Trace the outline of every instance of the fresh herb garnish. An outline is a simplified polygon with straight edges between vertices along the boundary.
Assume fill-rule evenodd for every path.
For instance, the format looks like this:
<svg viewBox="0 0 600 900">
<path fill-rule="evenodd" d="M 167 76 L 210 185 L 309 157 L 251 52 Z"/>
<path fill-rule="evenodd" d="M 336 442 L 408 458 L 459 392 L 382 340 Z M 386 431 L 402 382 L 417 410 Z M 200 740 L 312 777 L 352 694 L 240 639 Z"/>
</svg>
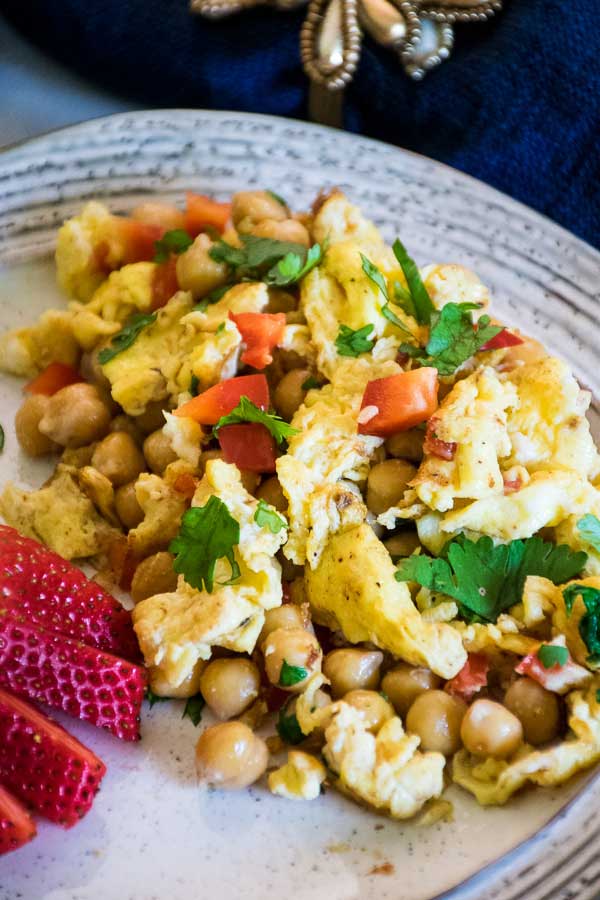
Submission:
<svg viewBox="0 0 600 900">
<path fill-rule="evenodd" d="M 286 209 L 289 209 L 287 202 L 277 193 L 270 189 L 266 189 L 265 193 L 266 193 L 283 207 Z"/>
<path fill-rule="evenodd" d="M 222 333 L 225 329 L 226 325 L 225 321 L 222 321 L 218 326 L 215 332 L 216 336 Z"/>
<path fill-rule="evenodd" d="M 276 534 L 287 526 L 286 520 L 279 515 L 276 510 L 267 504 L 264 500 L 260 499 L 254 515 L 254 521 L 261 527 L 266 527 L 272 534 Z"/>
<path fill-rule="evenodd" d="M 321 260 L 323 251 L 320 245 L 316 244 L 308 250 L 300 243 L 281 241 L 244 234 L 240 236 L 243 247 L 234 247 L 221 239 L 209 250 L 209 254 L 214 261 L 226 264 L 241 280 L 261 280 L 268 284 L 283 286 L 294 284 L 306 275 Z"/>
<path fill-rule="evenodd" d="M 597 703 L 600 703 L 600 689 L 597 689 L 596 692 L 595 698 Z"/>
<path fill-rule="evenodd" d="M 198 395 L 199 381 L 198 377 L 193 373 L 190 380 L 190 384 L 189 391 L 193 398 Z"/>
<path fill-rule="evenodd" d="M 586 611 L 579 621 L 578 628 L 581 637 L 589 653 L 587 662 L 593 664 L 600 664 L 600 590 L 589 585 L 573 584 L 563 590 L 563 596 L 567 613 L 570 616 L 576 597 L 580 596 L 584 604 Z"/>
<path fill-rule="evenodd" d="M 267 274 L 264 279 L 266 283 L 275 286 L 288 286 L 300 281 L 303 278 L 317 265 L 321 262 L 322 256 L 322 250 L 321 245 L 315 244 L 309 248 L 303 261 L 301 256 L 294 252 L 289 253 L 282 259 Z"/>
<path fill-rule="evenodd" d="M 149 707 L 152 708 L 155 704 L 161 702 L 165 702 L 171 698 L 161 696 L 154 693 L 150 687 L 146 687 L 146 699 L 149 703 Z"/>
<path fill-rule="evenodd" d="M 173 564 L 174 571 L 183 575 L 185 580 L 191 587 L 212 592 L 214 585 L 214 575 L 217 561 L 223 558 L 227 560 L 231 569 L 231 583 L 240 577 L 240 570 L 234 555 L 234 547 L 239 544 L 240 528 L 238 523 L 231 515 L 225 503 L 213 494 L 204 506 L 191 508 L 185 512 L 182 518 L 179 534 L 170 544 L 169 549 L 176 557 Z"/>
<path fill-rule="evenodd" d="M 313 389 L 320 388 L 320 384 L 318 380 L 314 376 L 310 375 L 306 379 L 301 386 L 302 390 L 307 390 Z"/>
<path fill-rule="evenodd" d="M 423 366 L 434 366 L 441 375 L 451 375 L 467 360 L 471 358 L 479 349 L 501 331 L 503 327 L 491 325 L 489 315 L 481 316 L 475 328 L 470 311 L 480 308 L 478 304 L 470 303 L 462 303 L 458 304 L 449 302 L 440 310 L 435 310 L 431 315 L 430 333 L 428 343 L 424 349 L 408 343 L 401 344 L 400 349 Z"/>
<path fill-rule="evenodd" d="M 375 342 L 374 338 L 369 337 L 374 331 L 373 325 L 368 324 L 356 330 L 342 324 L 339 329 L 335 342 L 337 351 L 340 356 L 352 357 L 357 358 L 361 353 L 370 352 L 373 348 Z"/>
<path fill-rule="evenodd" d="M 218 438 L 218 432 L 221 427 L 232 424 L 257 423 L 264 425 L 275 439 L 278 445 L 299 432 L 276 414 L 266 412 L 260 409 L 245 396 L 242 396 L 237 406 L 228 414 L 220 419 L 213 428 L 213 435 Z"/>
<path fill-rule="evenodd" d="M 281 739 L 286 743 L 292 745 L 297 745 L 303 741 L 305 737 L 300 727 L 295 713 L 286 714 L 286 707 L 284 706 L 280 711 L 276 725 L 276 729 Z"/>
<path fill-rule="evenodd" d="M 568 661 L 569 655 L 567 648 L 562 646 L 549 644 L 542 644 L 537 651 L 537 657 L 545 669 L 550 669 L 557 665 L 562 666 Z"/>
<path fill-rule="evenodd" d="M 279 685 L 283 687 L 290 687 L 295 685 L 306 679 L 308 675 L 308 671 L 305 667 L 290 665 L 284 658 L 279 677 Z"/>
<path fill-rule="evenodd" d="M 397 238 L 393 245 L 393 252 L 401 268 L 407 283 L 407 293 L 413 314 L 419 324 L 424 325 L 429 324 L 436 309 L 421 278 L 417 265 L 407 252 L 401 241 Z M 398 296 L 398 289 L 400 284 L 396 288 L 396 296 Z"/>
<path fill-rule="evenodd" d="M 157 312 L 149 314 L 137 313 L 130 319 L 120 332 L 113 336 L 110 345 L 99 352 L 98 359 L 100 364 L 104 365 L 110 361 L 116 356 L 131 346 L 144 329 L 155 322 L 157 317 Z"/>
<path fill-rule="evenodd" d="M 382 316 L 408 334 L 411 335 L 410 331 L 401 321 L 390 308 L 390 301 L 386 281 L 380 270 L 365 256 L 361 252 L 362 267 L 363 271 L 382 293 L 386 301 L 381 310 Z"/>
<path fill-rule="evenodd" d="M 5 433 L 3 428 L 1 424 L 0 426 L 0 452 L 2 452 L 4 448 L 5 444 Z"/>
<path fill-rule="evenodd" d="M 209 306 L 219 301 L 233 286 L 232 284 L 225 284 L 214 289 L 205 296 L 203 300 L 193 306 L 191 311 L 196 311 L 205 312 L 208 307 Z"/>
<path fill-rule="evenodd" d="M 577 523 L 577 528 L 583 540 L 592 546 L 596 551 L 600 552 L 600 521 L 595 515 L 587 514 L 580 519 Z"/>
<path fill-rule="evenodd" d="M 485 535 L 475 543 L 461 535 L 447 544 L 442 558 L 433 559 L 424 555 L 412 556 L 402 561 L 396 573 L 397 581 L 414 581 L 434 592 L 446 594 L 457 601 L 461 615 L 468 621 L 495 622 L 501 612 L 520 602 L 526 577 L 530 575 L 544 576 L 556 584 L 569 580 L 581 571 L 587 560 L 587 555 L 582 552 L 574 553 L 566 545 L 557 546 L 536 537 L 495 546 L 491 538 Z"/>
<path fill-rule="evenodd" d="M 183 713 L 182 718 L 188 718 L 192 721 L 193 725 L 197 727 L 201 720 L 202 716 L 202 712 L 205 705 L 205 701 L 202 695 L 199 693 L 187 699 Z"/>
<path fill-rule="evenodd" d="M 155 250 L 154 263 L 163 263 L 167 261 L 172 253 L 181 254 L 192 245 L 193 240 L 185 230 L 181 229 L 168 231 L 154 244 Z"/>
</svg>

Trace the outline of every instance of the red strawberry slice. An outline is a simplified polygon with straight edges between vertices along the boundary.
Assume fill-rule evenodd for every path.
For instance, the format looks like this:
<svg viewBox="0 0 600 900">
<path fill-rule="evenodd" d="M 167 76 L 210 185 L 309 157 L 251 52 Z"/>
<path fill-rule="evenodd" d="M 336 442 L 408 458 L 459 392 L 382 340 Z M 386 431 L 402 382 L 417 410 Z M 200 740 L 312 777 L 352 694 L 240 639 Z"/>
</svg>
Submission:
<svg viewBox="0 0 600 900">
<path fill-rule="evenodd" d="M 0 524 L 0 611 L 5 610 L 11 615 L 24 614 L 31 623 L 73 637 L 99 649 L 133 660 L 139 660 L 140 654 L 129 611 L 97 584 L 91 581 L 76 567 L 38 542 L 19 534 L 15 529 Z"/>
<path fill-rule="evenodd" d="M 19 848 L 32 839 L 37 833 L 35 824 L 23 805 L 0 785 L 0 855 Z"/>
<path fill-rule="evenodd" d="M 139 739 L 139 721 L 146 680 L 145 670 L 139 666 L 66 637 L 31 624 L 23 619 L 17 620 L 0 613 L 0 685 L 19 695 L 42 702 L 109 731 L 123 740 L 134 741 Z"/>
<path fill-rule="evenodd" d="M 0 781 L 14 791 L 16 795 L 47 818 L 67 828 L 75 824 L 89 811 L 106 770 L 104 763 L 92 752 L 56 723 L 32 706 L 0 688 Z"/>
</svg>

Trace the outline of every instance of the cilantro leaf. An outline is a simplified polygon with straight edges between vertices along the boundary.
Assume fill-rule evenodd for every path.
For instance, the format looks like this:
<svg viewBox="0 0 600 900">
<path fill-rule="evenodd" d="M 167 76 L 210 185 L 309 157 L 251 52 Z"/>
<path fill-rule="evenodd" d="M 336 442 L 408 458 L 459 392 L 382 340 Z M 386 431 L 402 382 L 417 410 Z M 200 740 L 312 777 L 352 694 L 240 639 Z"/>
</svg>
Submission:
<svg viewBox="0 0 600 900">
<path fill-rule="evenodd" d="M 303 741 L 305 737 L 300 727 L 295 713 L 286 714 L 286 707 L 284 706 L 280 711 L 276 725 L 276 729 L 281 739 L 287 744 L 296 745 Z"/>
<path fill-rule="evenodd" d="M 393 252 L 401 268 L 407 283 L 408 292 L 417 322 L 422 325 L 429 324 L 433 315 L 436 311 L 435 307 L 421 278 L 417 265 L 407 252 L 401 241 L 397 238 L 393 245 Z"/>
<path fill-rule="evenodd" d="M 267 188 L 265 192 L 266 193 L 277 202 L 286 209 L 290 209 L 287 203 L 279 194 Z"/>
<path fill-rule="evenodd" d="M 201 693 L 199 693 L 187 699 L 183 713 L 182 718 L 188 718 L 192 721 L 193 725 L 197 727 L 201 720 L 202 716 L 202 711 L 205 705 L 205 701 Z"/>
<path fill-rule="evenodd" d="M 317 243 L 309 250 L 302 244 L 258 237 L 252 235 L 244 234 L 240 236 L 243 246 L 238 248 L 231 245 L 221 239 L 209 250 L 209 254 L 214 261 L 226 264 L 240 279 L 251 280 L 262 280 L 269 284 L 283 286 L 295 283 L 320 262 L 322 255 L 322 247 Z"/>
<path fill-rule="evenodd" d="M 499 614 L 520 601 L 526 577 L 530 575 L 543 575 L 556 584 L 567 580 L 580 572 L 587 558 L 585 553 L 574 553 L 566 546 L 556 546 L 536 537 L 495 546 L 491 538 L 484 536 L 474 543 L 462 535 L 446 544 L 445 558 L 432 559 L 424 555 L 412 556 L 402 561 L 396 573 L 397 581 L 414 581 L 434 592 L 446 594 L 457 601 L 461 615 L 468 621 L 496 622 Z"/>
<path fill-rule="evenodd" d="M 563 594 L 567 615 L 571 613 L 576 597 L 580 596 L 584 604 L 586 611 L 579 621 L 578 628 L 581 637 L 590 654 L 587 658 L 588 663 L 596 665 L 600 663 L 600 590 L 588 585 L 573 584 L 564 589 Z"/>
<path fill-rule="evenodd" d="M 320 244 L 315 244 L 306 251 L 304 262 L 301 256 L 294 252 L 290 252 L 271 269 L 267 273 L 264 279 L 267 284 L 278 286 L 288 286 L 299 281 L 321 262 L 323 252 Z"/>
<path fill-rule="evenodd" d="M 5 434 L 4 429 L 1 424 L 0 427 L 0 454 L 3 450 L 5 445 Z"/>
<path fill-rule="evenodd" d="M 104 365 L 110 361 L 117 355 L 127 349 L 134 343 L 141 331 L 156 321 L 157 312 L 149 314 L 138 313 L 131 317 L 119 333 L 114 335 L 109 346 L 101 350 L 98 355 L 99 364 Z"/>
<path fill-rule="evenodd" d="M 198 377 L 193 373 L 192 373 L 189 390 L 190 394 L 194 397 L 198 395 L 199 381 Z"/>
<path fill-rule="evenodd" d="M 266 412 L 260 409 L 245 396 L 241 396 L 239 404 L 228 414 L 220 418 L 213 429 L 214 436 L 218 438 L 218 430 L 225 425 L 247 423 L 258 423 L 264 425 L 275 439 L 278 445 L 282 445 L 283 441 L 299 432 L 276 414 Z"/>
<path fill-rule="evenodd" d="M 171 253 L 180 254 L 189 248 L 194 241 L 184 229 L 176 229 L 168 231 L 158 240 L 154 244 L 155 250 L 154 263 L 165 263 L 169 258 Z"/>
<path fill-rule="evenodd" d="M 213 494 L 204 506 L 190 508 L 183 514 L 179 534 L 170 544 L 169 549 L 176 557 L 172 566 L 176 572 L 183 575 L 185 580 L 191 587 L 212 592 L 214 585 L 214 574 L 217 561 L 222 558 L 227 560 L 231 568 L 231 582 L 240 577 L 240 571 L 234 555 L 234 548 L 239 543 L 240 527 L 238 523 L 231 515 L 225 503 Z"/>
<path fill-rule="evenodd" d="M 146 689 L 146 699 L 149 703 L 149 707 L 152 708 L 156 703 L 168 701 L 171 698 L 161 696 L 154 693 L 149 686 Z"/>
<path fill-rule="evenodd" d="M 400 282 L 396 281 L 394 283 L 394 295 L 395 301 L 404 311 L 406 313 L 416 319 L 417 317 L 415 305 L 410 293 Z"/>
<path fill-rule="evenodd" d="M 449 302 L 442 309 L 431 314 L 430 335 L 425 350 L 412 344 L 403 343 L 399 348 L 422 365 L 435 367 L 441 375 L 451 375 L 467 360 L 471 358 L 481 347 L 502 330 L 501 326 L 490 325 L 490 319 L 486 314 L 480 318 L 475 329 L 470 310 L 479 308 L 478 304 L 468 303 L 457 304 Z"/>
<path fill-rule="evenodd" d="M 385 303 L 382 307 L 381 312 L 386 319 L 398 327 L 406 333 L 412 336 L 410 331 L 395 314 L 390 307 L 390 303 L 386 280 L 380 270 L 365 256 L 361 252 L 362 267 L 363 271 L 382 293 L 385 299 Z"/>
<path fill-rule="evenodd" d="M 569 653 L 566 647 L 548 644 L 542 644 L 537 651 L 537 657 L 545 669 L 550 669 L 557 665 L 562 666 L 568 661 Z"/>
<path fill-rule="evenodd" d="M 254 515 L 254 521 L 261 527 L 266 527 L 272 534 L 276 534 L 288 525 L 286 520 L 277 513 L 275 509 L 268 505 L 264 500 L 260 499 Z"/>
<path fill-rule="evenodd" d="M 592 546 L 596 550 L 600 553 L 600 521 L 595 515 L 587 514 L 580 519 L 577 523 L 577 528 L 583 540 Z"/>
<path fill-rule="evenodd" d="M 290 687 L 295 685 L 307 678 L 308 674 L 308 670 L 305 667 L 289 665 L 284 658 L 279 677 L 279 685 L 283 687 Z"/>
<path fill-rule="evenodd" d="M 371 351 L 375 343 L 375 339 L 367 336 L 374 332 L 373 326 L 368 324 L 356 330 L 342 324 L 339 329 L 335 342 L 336 348 L 339 355 L 343 356 L 356 358 L 362 353 Z"/>
<path fill-rule="evenodd" d="M 316 389 L 321 387 L 319 382 L 314 376 L 310 375 L 306 379 L 301 386 L 302 390 L 306 390 L 307 391 L 311 389 Z"/>
</svg>

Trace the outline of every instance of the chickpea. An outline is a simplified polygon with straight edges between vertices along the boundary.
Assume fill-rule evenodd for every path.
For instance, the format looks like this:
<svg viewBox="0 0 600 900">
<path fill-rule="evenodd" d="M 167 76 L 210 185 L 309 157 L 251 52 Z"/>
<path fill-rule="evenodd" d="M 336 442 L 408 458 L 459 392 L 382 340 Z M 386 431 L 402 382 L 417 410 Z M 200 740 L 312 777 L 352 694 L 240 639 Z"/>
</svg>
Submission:
<svg viewBox="0 0 600 900">
<path fill-rule="evenodd" d="M 257 499 L 261 499 L 266 503 L 274 507 L 277 511 L 286 514 L 288 507 L 288 502 L 277 476 L 272 476 L 261 483 L 256 493 Z"/>
<path fill-rule="evenodd" d="M 521 364 L 527 364 L 540 361 L 548 356 L 548 353 L 541 343 L 532 338 L 526 337 L 523 344 L 514 346 L 508 349 L 503 360 L 503 366 L 510 367 Z"/>
<path fill-rule="evenodd" d="M 386 548 L 392 557 L 397 557 L 404 558 L 409 556 L 420 546 L 420 542 L 417 533 L 413 531 L 404 531 L 392 536 L 383 542 Z"/>
<path fill-rule="evenodd" d="M 216 659 L 210 662 L 202 674 L 200 682 L 200 690 L 207 704 L 215 715 L 223 721 L 239 715 L 251 705 L 258 696 L 260 685 L 260 676 L 258 668 L 251 660 L 240 657 Z"/>
<path fill-rule="evenodd" d="M 145 459 L 132 437 L 124 431 L 118 431 L 110 434 L 97 444 L 92 457 L 92 466 L 111 481 L 115 487 L 119 487 L 135 480 L 140 473 L 145 469 Z"/>
<path fill-rule="evenodd" d="M 165 424 L 164 409 L 164 401 L 151 401 L 147 406 L 143 414 L 133 417 L 134 422 L 142 433 L 147 435 L 162 428 Z"/>
<path fill-rule="evenodd" d="M 468 709 L 462 722 L 460 733 L 464 745 L 468 751 L 478 756 L 504 759 L 512 755 L 523 741 L 523 728 L 518 718 L 504 706 L 496 702 L 486 699 L 478 699 Z"/>
<path fill-rule="evenodd" d="M 379 684 L 381 665 L 383 661 L 383 653 L 379 651 L 371 651 L 358 648 L 341 648 L 329 652 L 325 657 L 323 663 L 323 672 L 330 682 L 333 699 L 338 699 L 351 692 L 360 689 L 376 689 Z"/>
<path fill-rule="evenodd" d="M 279 629 L 307 629 L 310 625 L 310 621 L 308 617 L 301 608 L 292 603 L 284 603 L 283 605 L 276 607 L 265 612 L 264 624 L 259 637 L 259 644 L 262 644 L 271 633 Z"/>
<path fill-rule="evenodd" d="M 232 220 L 238 231 L 248 230 L 255 224 L 263 220 L 283 221 L 289 217 L 289 209 L 268 192 L 269 191 L 244 191 L 234 194 L 232 198 Z"/>
<path fill-rule="evenodd" d="M 98 350 L 97 348 L 82 354 L 79 368 L 81 376 L 88 382 L 99 388 L 102 394 L 110 394 L 111 388 L 111 384 L 109 380 L 106 376 L 98 358 Z M 110 344 L 110 339 L 106 341 L 106 345 Z"/>
<path fill-rule="evenodd" d="M 195 299 L 199 299 L 214 289 L 226 283 L 228 278 L 228 268 L 225 264 L 214 261 L 208 253 L 213 245 L 207 234 L 201 233 L 196 238 L 191 246 L 177 257 L 176 272 L 179 285 L 182 290 L 190 291 Z"/>
<path fill-rule="evenodd" d="M 58 445 L 39 430 L 39 424 L 45 414 L 50 398 L 40 394 L 32 394 L 25 399 L 15 416 L 15 427 L 17 439 L 24 452 L 31 457 L 39 457 L 55 452 L 60 449 Z"/>
<path fill-rule="evenodd" d="M 409 709 L 417 698 L 426 692 L 436 690 L 441 684 L 441 679 L 427 668 L 423 667 L 414 667 L 407 664 L 401 663 L 386 673 L 381 682 L 381 689 L 389 698 L 396 711 L 400 716 L 405 717 Z"/>
<path fill-rule="evenodd" d="M 143 442 L 143 436 L 135 420 L 124 414 L 118 414 L 112 421 L 110 427 L 110 432 L 123 432 L 129 435 L 134 441 L 136 445 L 141 446 Z"/>
<path fill-rule="evenodd" d="M 173 567 L 173 556 L 165 551 L 160 551 L 146 558 L 137 566 L 132 580 L 131 595 L 133 600 L 136 604 L 149 597 L 174 591 L 177 586 L 177 575 Z"/>
<path fill-rule="evenodd" d="M 557 695 L 547 690 L 534 680 L 525 677 L 519 679 L 512 684 L 507 691 L 504 698 L 504 706 L 520 720 L 523 729 L 525 741 L 535 746 L 546 743 L 557 737 L 560 727 L 560 702 Z"/>
<path fill-rule="evenodd" d="M 173 204 L 156 201 L 148 201 L 140 203 L 134 208 L 131 214 L 131 218 L 146 224 L 155 225 L 162 227 L 167 231 L 185 229 L 185 215 Z"/>
<path fill-rule="evenodd" d="M 394 710 L 391 704 L 380 694 L 375 691 L 357 689 L 359 690 L 352 690 L 343 697 L 344 701 L 358 710 L 368 730 L 375 734 L 377 733 L 385 722 L 394 717 Z"/>
<path fill-rule="evenodd" d="M 210 727 L 204 731 L 197 742 L 195 756 L 197 774 L 200 783 L 207 786 L 229 790 L 242 789 L 257 781 L 266 771 L 268 760 L 268 751 L 265 742 L 251 731 L 248 726 L 239 722 L 233 721 L 218 724 Z"/>
<path fill-rule="evenodd" d="M 425 751 L 436 751 L 448 756 L 454 754 L 461 746 L 461 723 L 467 710 L 466 704 L 460 699 L 440 690 L 430 690 L 418 696 L 411 706 L 406 717 L 406 726 L 408 731 L 419 736 L 421 740 L 421 749 Z"/>
<path fill-rule="evenodd" d="M 282 220 L 264 219 L 252 227 L 252 232 L 255 236 L 300 244 L 308 248 L 310 244 L 310 238 L 307 230 L 301 222 L 291 218 Z"/>
<path fill-rule="evenodd" d="M 301 692 L 310 677 L 321 670 L 322 651 L 316 637 L 307 630 L 300 628 L 279 628 L 269 634 L 262 646 L 267 677 L 271 683 L 294 693 Z M 294 677 L 286 678 L 286 671 L 287 667 L 297 667 L 305 671 L 306 675 L 295 682 Z M 289 684 L 289 680 L 293 680 L 294 684 Z"/>
<path fill-rule="evenodd" d="M 150 686 L 154 694 L 161 697 L 178 698 L 187 698 L 195 696 L 200 691 L 200 678 L 203 670 L 207 663 L 203 660 L 199 660 L 194 667 L 191 673 L 183 680 L 181 684 L 175 687 L 166 679 L 162 671 L 159 667 L 150 667 L 148 671 Z"/>
<path fill-rule="evenodd" d="M 310 370 L 303 368 L 295 368 L 284 375 L 275 388 L 273 399 L 274 405 L 277 411 L 285 420 L 290 421 L 296 411 L 304 401 L 307 391 L 302 386 L 306 380 L 310 377 Z"/>
<path fill-rule="evenodd" d="M 405 460 L 397 459 L 389 459 L 372 467 L 369 473 L 367 481 L 367 493 L 366 500 L 368 509 L 376 515 L 379 515 L 400 501 L 407 487 L 408 483 L 416 474 L 416 467 Z"/>
<path fill-rule="evenodd" d="M 144 513 L 138 502 L 135 491 L 135 482 L 131 482 L 118 488 L 115 493 L 115 506 L 118 517 L 126 529 L 133 529 L 144 519 Z"/>
<path fill-rule="evenodd" d="M 146 437 L 143 446 L 143 452 L 148 465 L 152 472 L 159 475 L 163 474 L 168 465 L 178 459 L 177 455 L 173 449 L 169 438 L 160 428 Z"/>
<path fill-rule="evenodd" d="M 416 463 L 420 462 L 423 456 L 423 448 L 424 432 L 415 429 L 411 429 L 404 432 L 400 432 L 388 438 L 385 442 L 385 448 L 388 454 L 395 458 L 403 458 Z"/>
<path fill-rule="evenodd" d="M 70 448 L 79 448 L 102 438 L 108 431 L 111 419 L 109 410 L 102 400 L 97 388 L 93 385 L 85 383 L 76 383 L 63 388 L 50 397 L 44 414 L 39 423 L 39 430 L 49 438 L 62 446 Z"/>
</svg>

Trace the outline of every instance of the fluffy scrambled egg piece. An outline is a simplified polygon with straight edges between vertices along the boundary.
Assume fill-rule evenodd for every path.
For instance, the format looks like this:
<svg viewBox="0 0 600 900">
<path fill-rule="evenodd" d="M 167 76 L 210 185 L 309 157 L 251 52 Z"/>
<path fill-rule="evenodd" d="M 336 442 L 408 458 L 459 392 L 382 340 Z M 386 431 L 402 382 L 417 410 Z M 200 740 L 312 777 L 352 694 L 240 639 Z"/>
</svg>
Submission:
<svg viewBox="0 0 600 900">
<path fill-rule="evenodd" d="M 154 474 L 142 473 L 138 478 L 135 484 L 136 499 L 144 514 L 144 518 L 135 528 L 130 530 L 128 536 L 129 546 L 134 556 L 140 559 L 167 548 L 170 542 L 178 533 L 182 516 L 187 507 L 187 499 L 173 487 L 177 476 L 190 468 L 185 463 L 175 462 L 168 466 L 163 477 Z"/>
<path fill-rule="evenodd" d="M 489 304 L 489 293 L 487 288 L 480 280 L 478 276 L 466 267 L 456 264 L 430 264 L 420 270 L 421 277 L 432 301 L 439 310 L 448 302 L 459 303 L 478 303 L 481 307 L 481 311 L 485 310 Z"/>
<path fill-rule="evenodd" d="M 586 692 L 574 691 L 567 696 L 569 735 L 566 740 L 544 749 L 535 750 L 528 745 L 523 746 L 513 758 L 507 761 L 488 759 L 483 760 L 471 755 L 463 748 L 453 757 L 453 780 L 474 795 L 481 805 L 504 805 L 511 796 L 528 782 L 542 786 L 555 786 L 567 781 L 577 773 L 589 768 L 600 760 L 600 705 L 595 697 L 600 683 L 597 679 Z"/>
<path fill-rule="evenodd" d="M 340 191 L 334 191 L 319 207 L 314 217 L 311 230 L 315 241 L 322 243 L 327 242 L 331 248 L 340 242 L 353 241 L 359 245 L 365 254 L 370 257 L 378 258 L 390 252 L 386 246 L 380 233 L 374 224 L 364 216 L 358 207 L 350 203 L 346 196 Z"/>
<path fill-rule="evenodd" d="M 231 287 L 218 302 L 207 305 L 206 309 L 193 309 L 186 318 L 186 323 L 192 323 L 197 331 L 215 331 L 221 323 L 227 320 L 229 312 L 236 314 L 248 312 L 263 312 L 269 304 L 269 294 L 267 285 L 262 282 L 243 282 Z"/>
<path fill-rule="evenodd" d="M 26 328 L 11 330 L 0 336 L 0 370 L 21 377 L 32 378 L 52 362 L 60 362 L 77 368 L 80 355 L 80 349 L 72 329 L 72 314 L 66 310 L 50 309 L 42 314 L 37 323 Z"/>
<path fill-rule="evenodd" d="M 315 621 L 334 629 L 341 629 L 347 639 L 353 643 L 369 642 L 414 665 L 425 665 L 444 678 L 453 678 L 468 659 L 459 633 L 446 623 L 425 621 L 413 603 L 407 584 L 395 580 L 395 567 L 386 549 L 368 525 L 364 524 L 330 537 L 316 569 L 305 568 L 306 592 Z"/>
<path fill-rule="evenodd" d="M 252 652 L 264 623 L 264 610 L 279 606 L 282 601 L 281 568 L 274 556 L 286 538 L 286 528 L 273 535 L 267 526 L 260 527 L 253 518 L 259 502 L 243 488 L 238 468 L 217 459 L 207 463 L 204 477 L 198 487 L 191 505 L 203 507 L 211 496 L 216 496 L 226 504 L 230 513 L 240 525 L 240 541 L 234 551 L 241 575 L 234 583 L 220 585 L 231 577 L 226 560 L 218 561 L 215 574 L 215 588 L 212 593 L 191 588 L 181 575 L 175 592 L 152 596 L 138 604 L 132 613 L 136 632 L 147 665 L 156 667 L 164 681 L 175 689 L 191 674 L 199 659 L 209 659 L 214 645 L 239 652 Z"/>
<path fill-rule="evenodd" d="M 296 750 L 288 751 L 287 763 L 269 774 L 268 779 L 269 790 L 274 794 L 288 799 L 301 800 L 310 800 L 315 799 L 321 794 L 321 786 L 326 778 L 326 768 L 314 755 Z"/>
<path fill-rule="evenodd" d="M 67 295 L 86 302 L 107 275 L 98 257 L 97 249 L 102 243 L 106 247 L 106 263 L 114 262 L 109 268 L 116 268 L 118 261 L 117 248 L 110 245 L 113 217 L 107 207 L 95 200 L 86 204 L 80 214 L 67 220 L 58 231 L 56 251 L 57 282 Z"/>
</svg>

